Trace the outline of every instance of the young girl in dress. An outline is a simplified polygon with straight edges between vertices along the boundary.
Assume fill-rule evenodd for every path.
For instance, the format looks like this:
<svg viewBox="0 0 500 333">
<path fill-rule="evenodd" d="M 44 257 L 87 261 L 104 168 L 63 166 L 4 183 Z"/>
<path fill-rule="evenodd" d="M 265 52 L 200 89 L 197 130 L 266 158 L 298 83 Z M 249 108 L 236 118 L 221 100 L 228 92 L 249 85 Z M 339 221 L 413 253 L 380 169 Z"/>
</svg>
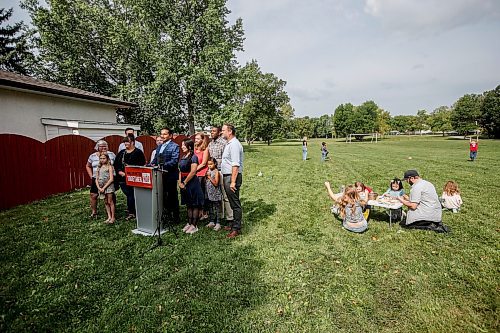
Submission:
<svg viewBox="0 0 500 333">
<path fill-rule="evenodd" d="M 343 194 L 339 201 L 340 211 L 340 215 L 343 219 L 343 227 L 350 231 L 359 233 L 364 232 L 368 228 L 368 224 L 366 219 L 363 214 L 363 208 L 367 202 L 360 199 L 359 194 L 354 185 L 348 185 L 345 189 Z"/>
<path fill-rule="evenodd" d="M 99 157 L 99 165 L 96 172 L 96 184 L 99 194 L 99 198 L 104 199 L 105 206 L 108 218 L 105 223 L 111 224 L 115 223 L 115 206 L 113 198 L 114 188 L 114 177 L 113 175 L 114 171 L 109 157 L 107 153 L 101 153 Z"/>
<path fill-rule="evenodd" d="M 405 194 L 402 181 L 398 178 L 395 178 L 390 181 L 389 187 L 385 193 L 380 196 L 385 198 L 394 199 L 400 197 L 401 197 Z M 390 209 L 389 212 L 391 219 L 391 220 L 398 221 L 396 220 L 401 220 L 403 216 L 403 212 L 402 208 L 398 208 L 400 209 Z"/>
<path fill-rule="evenodd" d="M 219 219 L 219 213 L 221 212 L 222 202 L 222 192 L 220 184 L 220 176 L 219 172 L 217 168 L 217 162 L 215 158 L 211 157 L 207 162 L 208 168 L 206 175 L 206 193 L 208 198 L 209 216 L 209 222 L 206 226 L 212 228 L 216 231 L 220 230 L 221 227 Z"/>
<path fill-rule="evenodd" d="M 443 191 L 441 199 L 442 201 L 442 205 L 444 208 L 449 209 L 453 211 L 453 213 L 458 213 L 461 206 L 463 202 L 461 197 L 459 188 L 456 182 L 452 181 L 448 181 L 445 185 Z"/>
</svg>

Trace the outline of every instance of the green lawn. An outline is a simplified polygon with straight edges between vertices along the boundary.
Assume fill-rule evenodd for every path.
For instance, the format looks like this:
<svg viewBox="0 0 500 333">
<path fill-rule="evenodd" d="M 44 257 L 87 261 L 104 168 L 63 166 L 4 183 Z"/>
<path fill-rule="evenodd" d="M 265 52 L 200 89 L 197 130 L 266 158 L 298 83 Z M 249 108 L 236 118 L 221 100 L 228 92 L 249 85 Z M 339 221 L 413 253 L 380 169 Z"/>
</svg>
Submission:
<svg viewBox="0 0 500 333">
<path fill-rule="evenodd" d="M 111 226 L 89 219 L 88 190 L 77 191 L 0 213 L 0 332 L 78 331 L 93 332 L 462 332 L 494 332 L 499 330 L 499 254 L 500 142 L 484 140 L 480 142 L 477 162 L 468 162 L 468 141 L 436 137 L 396 137 L 377 143 L 355 143 L 327 140 L 332 161 L 320 163 L 320 140 L 310 141 L 308 161 L 302 163 L 300 142 L 245 146 L 245 169 L 242 193 L 245 229 L 241 237 L 231 241 L 224 238 L 225 234 L 203 229 L 195 235 L 165 236 L 166 246 L 148 252 L 153 239 L 132 234 L 133 222 L 123 222 L 124 196 L 119 194 L 119 225 Z M 454 232 L 450 234 L 402 230 L 397 224 L 389 228 L 387 216 L 381 211 L 373 215 L 367 233 L 356 234 L 345 231 L 329 211 L 329 202 L 322 182 L 329 180 L 334 188 L 360 179 L 380 193 L 387 188 L 389 179 L 415 167 L 424 178 L 435 184 L 439 194 L 449 178 L 459 182 L 465 204 L 459 214 L 444 213 L 443 220 Z"/>
</svg>

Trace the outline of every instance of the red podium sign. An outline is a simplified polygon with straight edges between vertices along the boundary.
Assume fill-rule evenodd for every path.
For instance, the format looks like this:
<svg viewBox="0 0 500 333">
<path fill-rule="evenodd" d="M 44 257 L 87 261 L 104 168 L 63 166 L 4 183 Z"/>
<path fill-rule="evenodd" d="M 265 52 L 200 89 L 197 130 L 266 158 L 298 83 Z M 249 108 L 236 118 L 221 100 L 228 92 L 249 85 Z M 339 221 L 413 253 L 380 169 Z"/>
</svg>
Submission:
<svg viewBox="0 0 500 333">
<path fill-rule="evenodd" d="M 140 167 L 126 166 L 125 169 L 126 177 L 125 175 L 126 180 L 126 184 L 129 186 L 145 188 L 152 189 L 153 185 L 152 181 L 153 177 L 152 172 L 152 168 L 144 167 Z"/>
</svg>

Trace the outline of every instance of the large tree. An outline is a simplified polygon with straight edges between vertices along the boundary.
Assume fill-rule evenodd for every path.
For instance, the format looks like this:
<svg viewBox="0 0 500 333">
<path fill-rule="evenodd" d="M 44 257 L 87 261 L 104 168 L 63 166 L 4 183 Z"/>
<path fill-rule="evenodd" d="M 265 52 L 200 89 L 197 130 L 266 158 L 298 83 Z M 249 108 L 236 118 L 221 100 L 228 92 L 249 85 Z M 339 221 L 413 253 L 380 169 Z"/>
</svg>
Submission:
<svg viewBox="0 0 500 333">
<path fill-rule="evenodd" d="M 470 132 L 477 130 L 479 128 L 478 123 L 480 116 L 480 111 L 482 100 L 481 96 L 474 94 L 468 94 L 463 96 L 454 104 L 452 113 L 451 118 L 451 122 L 454 129 L 462 135 L 466 135 Z"/>
<path fill-rule="evenodd" d="M 233 102 L 235 104 L 234 109 L 238 115 L 238 122 L 243 129 L 248 142 L 257 137 L 265 140 L 270 144 L 271 140 L 278 135 L 281 126 L 286 117 L 283 111 L 287 112 L 286 116 L 289 116 L 289 108 L 285 106 L 289 101 L 288 95 L 284 90 L 286 82 L 281 80 L 271 73 L 263 73 L 255 60 L 245 65 L 240 71 L 238 79 L 238 88 L 234 97 Z"/>
<path fill-rule="evenodd" d="M 452 131 L 451 118 L 452 110 L 446 106 L 440 106 L 431 113 L 428 121 L 429 121 L 432 131 L 437 132 L 442 132 L 443 137 L 446 131 Z"/>
<path fill-rule="evenodd" d="M 148 131 L 152 131 L 162 123 L 181 131 L 187 123 L 190 134 L 194 132 L 195 122 L 203 125 L 209 122 L 212 113 L 217 112 L 230 98 L 236 63 L 234 53 L 242 48 L 243 34 L 241 19 L 231 26 L 226 18 L 229 12 L 225 0 L 54 0 L 48 1 L 46 6 L 41 6 L 37 0 L 25 0 L 25 5 L 31 13 L 33 23 L 38 31 L 38 37 L 35 41 L 39 52 L 40 67 L 38 73 L 49 80 L 120 98 L 137 102 L 140 109 L 120 114 L 125 120 L 138 123 Z"/>
<path fill-rule="evenodd" d="M 486 92 L 484 98 L 483 102 L 480 109 L 481 113 L 480 118 L 480 123 L 483 128 L 489 136 L 497 139 L 500 138 L 500 85 L 493 90 Z"/>
<path fill-rule="evenodd" d="M 30 74 L 30 69 L 29 68 L 33 60 L 33 55 L 31 52 L 27 42 L 27 33 L 25 32 L 26 28 L 22 22 L 18 22 L 12 25 L 5 24 L 10 18 L 13 12 L 12 8 L 8 10 L 4 8 L 0 8 L 0 69 L 3 70 L 15 72 L 22 74 Z"/>
</svg>

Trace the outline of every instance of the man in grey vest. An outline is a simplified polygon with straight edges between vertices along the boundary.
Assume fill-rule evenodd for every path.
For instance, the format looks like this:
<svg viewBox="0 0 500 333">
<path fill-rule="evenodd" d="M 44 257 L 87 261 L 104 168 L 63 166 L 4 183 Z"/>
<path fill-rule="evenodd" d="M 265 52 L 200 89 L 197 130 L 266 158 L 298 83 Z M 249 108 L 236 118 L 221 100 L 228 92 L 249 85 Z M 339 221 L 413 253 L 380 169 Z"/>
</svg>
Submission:
<svg viewBox="0 0 500 333">
<path fill-rule="evenodd" d="M 228 226 L 224 229 L 232 231 L 226 236 L 229 238 L 234 238 L 241 233 L 242 215 L 242 209 L 240 199 L 240 189 L 242 182 L 243 160 L 243 148 L 240 142 L 235 136 L 235 129 L 233 125 L 225 124 L 222 128 L 222 137 L 227 140 L 222 156 L 221 167 L 221 171 L 223 175 L 223 185 L 227 195 L 231 207 L 233 211 L 233 222 L 231 226 Z"/>
</svg>

